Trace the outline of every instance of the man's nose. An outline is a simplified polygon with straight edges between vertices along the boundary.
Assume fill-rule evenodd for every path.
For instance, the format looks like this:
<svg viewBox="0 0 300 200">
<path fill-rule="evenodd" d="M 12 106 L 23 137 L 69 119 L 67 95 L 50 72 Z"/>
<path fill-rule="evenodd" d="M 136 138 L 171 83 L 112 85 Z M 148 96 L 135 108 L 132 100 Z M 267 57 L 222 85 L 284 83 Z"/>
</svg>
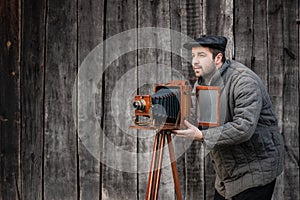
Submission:
<svg viewBox="0 0 300 200">
<path fill-rule="evenodd" d="M 199 60 L 195 57 L 192 59 L 192 64 L 194 65 L 195 64 L 199 64 Z"/>
</svg>

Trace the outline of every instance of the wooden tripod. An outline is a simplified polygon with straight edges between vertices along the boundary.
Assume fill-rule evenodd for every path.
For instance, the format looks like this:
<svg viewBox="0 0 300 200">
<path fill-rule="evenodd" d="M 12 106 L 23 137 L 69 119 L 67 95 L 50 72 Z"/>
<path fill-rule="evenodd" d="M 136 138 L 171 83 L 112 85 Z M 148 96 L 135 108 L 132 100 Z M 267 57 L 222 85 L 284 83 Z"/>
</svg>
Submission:
<svg viewBox="0 0 300 200">
<path fill-rule="evenodd" d="M 173 178 L 177 200 L 182 200 L 182 195 L 180 190 L 180 186 L 178 177 L 178 173 L 176 165 L 174 150 L 174 148 L 172 142 L 171 134 L 169 132 L 168 134 L 166 130 L 162 130 L 156 133 L 152 155 L 152 158 L 149 175 L 148 180 L 148 184 L 146 196 L 146 200 L 157 200 L 158 198 L 159 184 L 160 183 L 161 171 L 163 156 L 163 152 L 165 145 L 165 139 L 167 138 L 168 145 L 171 163 Z"/>
</svg>

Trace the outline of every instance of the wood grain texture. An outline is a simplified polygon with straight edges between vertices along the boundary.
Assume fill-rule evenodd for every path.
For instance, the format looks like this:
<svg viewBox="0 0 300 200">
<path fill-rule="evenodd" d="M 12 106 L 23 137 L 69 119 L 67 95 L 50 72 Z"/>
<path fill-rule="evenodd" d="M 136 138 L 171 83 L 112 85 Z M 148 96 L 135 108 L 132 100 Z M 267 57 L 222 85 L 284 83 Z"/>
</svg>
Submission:
<svg viewBox="0 0 300 200">
<path fill-rule="evenodd" d="M 251 66 L 251 59 L 253 56 L 253 43 L 254 43 L 253 39 L 254 35 L 253 36 L 254 23 L 253 25 L 254 16 L 253 9 L 248 9 L 254 7 L 254 3 L 253 0 L 246 1 L 240 0 L 236 0 L 235 3 L 234 7 L 236 8 L 234 11 L 235 22 L 234 23 L 235 28 L 234 31 L 234 41 L 235 45 L 234 50 L 234 59 L 242 63 L 250 68 Z"/>
<path fill-rule="evenodd" d="M 270 96 L 274 105 L 275 105 L 276 115 L 277 115 L 280 129 L 280 132 L 282 132 L 283 120 L 283 77 L 284 73 L 283 68 L 283 26 L 282 22 L 283 16 L 283 6 L 281 0 L 276 0 L 269 4 L 267 8 L 267 18 L 268 22 L 267 26 L 268 48 L 268 64 L 269 78 L 268 82 L 269 82 L 268 86 Z"/>
<path fill-rule="evenodd" d="M 279 121 L 285 144 L 285 171 L 277 180 L 273 200 L 290 199 L 299 199 L 299 79 L 300 75 L 299 50 L 299 1 L 295 0 L 288 1 L 278 0 L 271 1 L 255 0 L 244 1 L 190 0 L 152 0 L 148 1 L 92 0 L 43 0 L 38 2 L 31 0 L 0 0 L 0 199 L 144 199 L 147 185 L 154 135 L 152 131 L 126 131 L 127 124 L 118 122 L 129 122 L 132 109 L 129 97 L 138 94 L 153 94 L 153 83 L 164 83 L 179 77 L 175 70 L 181 73 L 193 84 L 195 80 L 191 65 L 178 56 L 157 48 L 181 49 L 181 40 L 171 40 L 172 36 L 151 34 L 147 39 L 137 31 L 135 45 L 141 46 L 152 46 L 156 48 L 142 48 L 115 58 L 103 74 L 99 73 L 100 81 L 83 92 L 78 90 L 72 93 L 80 65 L 93 48 L 103 41 L 132 28 L 140 27 L 157 27 L 170 28 L 194 38 L 204 34 L 224 34 L 229 40 L 226 55 L 245 64 L 260 76 L 269 90 Z M 214 193 L 214 172 L 208 158 L 203 159 L 205 153 L 198 142 L 194 142 L 177 161 L 181 190 L 185 199 L 211 199 Z M 89 109 L 95 109 L 97 119 L 104 131 L 100 130 L 95 139 L 100 149 L 100 156 L 92 154 L 79 133 L 85 126 L 76 127 L 75 123 L 79 121 L 79 113 L 73 120 L 72 99 L 73 93 L 79 97 L 89 94 L 95 95 L 95 103 L 84 105 Z M 159 199 L 176 199 L 167 149 L 165 153 L 159 195 Z M 110 150 L 109 143 L 135 155 L 128 157 Z M 114 53 L 119 53 L 121 48 L 111 48 L 112 52 L 107 51 L 103 58 L 108 59 Z M 185 144 L 173 139 L 175 152 Z M 129 36 L 121 42 L 126 45 L 132 42 Z M 131 168 L 131 173 L 116 168 Z M 78 101 L 75 109 L 80 110 L 82 106 Z M 91 116 L 87 116 L 87 122 L 91 122 Z M 125 74 L 131 75 L 123 80 Z M 127 97 L 114 99 L 116 96 Z M 88 70 L 87 75 L 94 71 Z M 129 93 L 127 88 L 133 88 Z"/>
<path fill-rule="evenodd" d="M 285 137 L 283 126 L 284 121 L 284 108 L 285 102 L 283 102 L 284 98 L 284 85 L 283 87 L 285 77 L 284 60 L 284 33 L 284 27 L 282 19 L 284 12 L 283 1 L 275 1 L 270 5 L 266 6 L 267 10 L 267 38 L 268 36 L 267 44 L 267 48 L 268 57 L 267 61 L 268 65 L 268 87 L 271 98 L 275 108 L 278 119 L 280 131 L 283 135 Z M 282 192 L 283 188 L 287 184 L 284 177 L 280 176 L 277 181 L 274 194 L 274 199 L 280 199 L 285 198 Z M 285 160 L 289 159 L 287 155 L 287 151 L 285 151 Z M 284 170 L 284 174 L 289 172 Z M 289 190 L 287 188 L 287 193 Z M 288 149 L 289 147 L 284 148 Z"/>
<path fill-rule="evenodd" d="M 261 78 L 267 88 L 268 86 L 268 67 L 267 57 L 268 59 L 267 39 L 268 41 L 267 32 L 267 17 L 266 12 L 267 12 L 265 8 L 266 6 L 266 1 L 262 0 L 254 0 L 253 3 L 253 37 L 252 35 L 253 41 L 252 48 L 251 65 L 248 67 L 250 68 Z M 245 53 L 244 57 L 248 57 L 247 53 L 246 55 Z"/>
<path fill-rule="evenodd" d="M 21 175 L 19 170 L 20 156 L 20 136 L 21 132 L 20 99 L 20 78 L 21 70 L 20 66 L 21 40 L 20 14 L 21 4 L 20 0 L 4 0 L 0 2 L 0 92 L 0 169 L 0 199 L 19 199 L 21 196 Z"/>
<path fill-rule="evenodd" d="M 22 62 L 21 87 L 22 129 L 21 159 L 22 185 L 22 199 L 42 199 L 43 195 L 43 148 L 44 126 L 44 79 L 45 65 L 44 61 L 45 45 L 45 18 L 46 12 L 45 7 L 46 1 L 23 1 L 22 12 L 22 39 Z"/>
<path fill-rule="evenodd" d="M 78 64 L 83 68 L 82 64 L 92 50 L 103 41 L 104 29 L 104 0 L 92 0 L 88 1 L 82 0 L 78 0 L 78 17 Z M 94 153 L 87 144 L 91 144 L 86 140 L 85 133 L 81 134 L 80 131 L 87 131 L 85 125 L 86 123 L 81 121 L 78 125 L 78 153 L 79 181 L 78 179 L 80 200 L 94 200 L 101 199 L 101 183 L 102 175 L 101 154 Z M 93 90 L 86 90 L 82 91 L 78 81 L 77 84 L 77 95 L 78 99 L 77 106 L 78 113 L 76 121 L 82 120 L 80 112 L 86 107 L 80 103 L 81 97 L 90 102 L 91 100 L 85 98 L 92 97 L 94 94 L 86 92 L 93 92 Z M 96 93 L 94 101 L 94 105 L 87 105 L 91 108 L 95 108 L 94 112 L 97 113 L 97 123 L 101 123 L 103 113 L 102 110 L 102 99 L 103 97 L 101 91 Z M 84 113 L 86 114 L 84 118 L 88 123 L 92 121 L 95 116 L 90 113 Z M 91 139 L 94 140 L 99 140 L 95 142 L 99 147 L 98 151 L 100 152 L 102 148 L 101 136 Z M 79 80 L 85 83 L 82 79 L 89 79 L 89 77 L 81 74 Z M 98 85 L 97 89 L 102 89 L 102 82 L 96 85 Z M 94 134 L 101 135 L 100 131 Z M 98 76 L 102 76 L 100 72 Z M 82 71 L 77 72 L 82 74 Z M 89 88 L 94 88 L 93 86 Z"/>
<path fill-rule="evenodd" d="M 131 155 L 136 155 L 137 149 L 136 131 L 129 130 L 129 124 L 126 123 L 128 119 L 127 114 L 133 111 L 131 101 L 134 96 L 135 90 L 137 83 L 137 77 L 135 68 L 137 64 L 137 52 L 134 51 L 123 54 L 122 49 L 130 48 L 132 45 L 136 47 L 136 42 L 137 38 L 133 35 L 126 36 L 124 35 L 121 39 L 113 41 L 122 46 L 112 46 L 109 44 L 105 45 L 105 62 L 108 66 L 104 74 L 104 91 L 105 96 L 104 105 L 104 109 L 105 113 L 104 117 L 104 152 L 103 159 L 105 164 L 103 168 L 102 199 L 137 199 L 138 191 L 137 157 Z M 131 29 L 136 28 L 137 24 L 137 16 L 136 1 L 123 1 L 114 0 L 106 2 L 105 37 L 107 39 L 118 34 L 122 36 L 122 32 Z M 116 56 L 112 63 L 108 61 L 114 54 Z M 132 98 L 131 97 L 129 93 L 132 93 Z"/>
<path fill-rule="evenodd" d="M 54 0 L 49 0 L 47 6 L 46 35 L 45 96 L 45 115 L 44 164 L 44 199 L 77 199 L 78 193 L 77 145 L 75 125 L 72 113 L 72 92 L 77 72 L 77 50 L 76 46 L 77 36 L 77 22 L 76 1 L 68 0 L 64 1 Z"/>
<path fill-rule="evenodd" d="M 205 33 L 204 24 L 205 24 L 203 20 L 204 18 L 204 9 L 203 5 L 205 1 L 201 0 L 185 0 L 187 1 L 182 1 L 181 4 L 182 5 L 184 10 L 182 10 L 182 31 L 188 35 L 192 38 L 195 39 L 199 37 Z"/>
<path fill-rule="evenodd" d="M 299 91 L 299 79 L 299 56 L 299 44 L 295 41 L 299 40 L 297 34 L 299 30 L 298 26 L 293 19 L 299 18 L 299 1 L 294 0 L 290 1 L 283 1 L 283 67 L 283 101 L 283 123 L 282 130 L 285 143 L 285 163 L 284 176 L 281 176 L 277 183 L 277 189 L 274 196 L 278 199 L 300 199 L 299 188 L 299 178 L 294 179 L 293 177 L 299 177 Z M 298 11 L 291 8 L 298 8 Z"/>
</svg>

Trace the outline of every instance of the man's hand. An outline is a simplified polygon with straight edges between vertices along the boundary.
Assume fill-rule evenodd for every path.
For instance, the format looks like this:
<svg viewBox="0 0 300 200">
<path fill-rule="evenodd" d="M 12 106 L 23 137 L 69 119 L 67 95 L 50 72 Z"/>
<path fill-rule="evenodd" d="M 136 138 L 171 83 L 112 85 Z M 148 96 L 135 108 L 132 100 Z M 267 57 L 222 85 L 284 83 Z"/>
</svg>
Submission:
<svg viewBox="0 0 300 200">
<path fill-rule="evenodd" d="M 184 124 L 186 125 L 187 129 L 183 130 L 173 130 L 173 132 L 177 137 L 181 137 L 191 139 L 202 141 L 203 139 L 203 135 L 201 131 L 195 126 L 190 123 L 186 120 L 184 120 Z"/>
</svg>

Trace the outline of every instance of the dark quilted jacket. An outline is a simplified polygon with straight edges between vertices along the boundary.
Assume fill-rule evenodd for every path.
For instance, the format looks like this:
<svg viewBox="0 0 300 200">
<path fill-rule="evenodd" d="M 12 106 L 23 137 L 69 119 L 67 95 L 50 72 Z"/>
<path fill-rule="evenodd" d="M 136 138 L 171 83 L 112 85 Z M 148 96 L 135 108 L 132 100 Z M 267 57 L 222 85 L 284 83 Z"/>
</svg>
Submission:
<svg viewBox="0 0 300 200">
<path fill-rule="evenodd" d="M 248 188 L 264 185 L 273 181 L 283 170 L 283 149 L 284 149 L 282 136 L 279 132 L 277 120 L 268 93 L 261 80 L 255 73 L 245 66 L 237 62 L 227 60 L 218 72 L 212 78 L 210 85 L 221 87 L 221 93 L 220 120 L 221 126 L 203 130 L 204 140 L 204 145 L 209 152 L 217 175 L 215 186 L 219 193 L 229 199 L 233 196 Z"/>
</svg>

